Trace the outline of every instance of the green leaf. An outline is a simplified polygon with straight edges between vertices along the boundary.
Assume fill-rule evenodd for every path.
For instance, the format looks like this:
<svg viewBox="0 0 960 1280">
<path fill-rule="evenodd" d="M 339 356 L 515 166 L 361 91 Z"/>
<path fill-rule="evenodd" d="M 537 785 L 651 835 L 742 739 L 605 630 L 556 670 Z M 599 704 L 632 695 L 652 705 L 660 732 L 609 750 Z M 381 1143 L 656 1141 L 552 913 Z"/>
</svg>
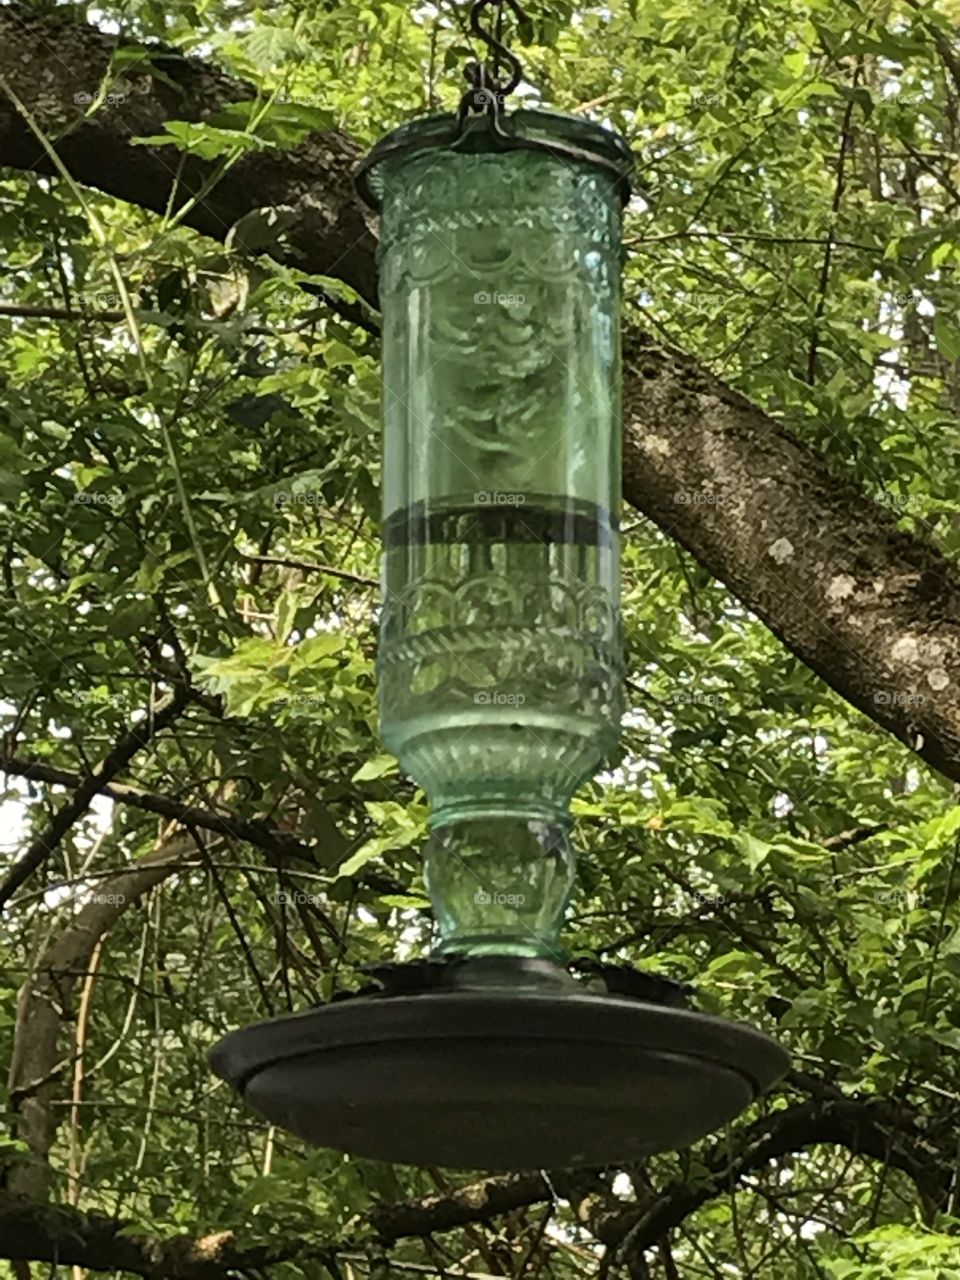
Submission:
<svg viewBox="0 0 960 1280">
<path fill-rule="evenodd" d="M 383 894 L 377 899 L 385 905 L 398 909 L 407 910 L 429 910 L 432 905 L 429 899 L 421 895 L 411 894 L 407 895 L 395 894 Z"/>
<path fill-rule="evenodd" d="M 324 351 L 324 360 L 329 367 L 334 367 L 345 364 L 355 365 L 363 357 L 343 343 L 335 340 L 327 345 Z"/>
<path fill-rule="evenodd" d="M 349 877 L 354 875 L 372 860 L 395 847 L 390 836 L 382 835 L 369 839 L 352 855 L 336 868 L 337 874 L 343 877 Z"/>
<path fill-rule="evenodd" d="M 167 134 L 138 137 L 131 140 L 134 145 L 149 146 L 162 146 L 171 145 L 184 152 L 206 160 L 212 160 L 224 155 L 238 154 L 267 149 L 274 145 L 270 142 L 249 132 L 224 129 L 207 124 L 178 121 L 165 121 L 163 126 Z"/>
<path fill-rule="evenodd" d="M 334 113 L 320 106 L 277 99 L 266 104 L 259 100 L 252 99 L 230 104 L 209 118 L 209 124 L 229 129 L 250 130 L 282 147 L 292 147 L 312 133 L 326 132 L 336 126 L 336 117 Z"/>
<path fill-rule="evenodd" d="M 303 670 L 343 650 L 347 642 L 346 637 L 338 632 L 324 632 L 319 635 L 303 640 L 291 650 L 290 672 Z"/>
<path fill-rule="evenodd" d="M 277 619 L 276 628 L 277 639 L 280 644 L 285 644 L 295 623 L 297 613 L 302 603 L 301 594 L 297 591 L 284 591 L 281 595 L 276 610 Z"/>
<path fill-rule="evenodd" d="M 22 477 L 0 466 L 0 501 L 13 504 L 25 489 L 26 484 Z"/>
<path fill-rule="evenodd" d="M 932 1040 L 948 1048 L 960 1051 L 960 1029 L 956 1028 L 950 1028 L 941 1030 L 933 1029 L 927 1031 L 927 1033 Z"/>
<path fill-rule="evenodd" d="M 731 978 L 737 974 L 754 972 L 757 966 L 757 959 L 748 952 L 738 951 L 733 951 L 718 957 L 711 961 L 704 972 L 704 978 L 708 981 L 717 977 Z"/>
<path fill-rule="evenodd" d="M 740 832 L 735 838 L 735 844 L 751 872 L 755 872 L 767 859 L 775 846 L 747 832 Z"/>
<path fill-rule="evenodd" d="M 351 780 L 355 782 L 374 780 L 398 772 L 398 763 L 395 756 L 387 754 L 381 754 L 365 762 L 353 775 Z"/>
<path fill-rule="evenodd" d="M 953 241 L 949 240 L 945 240 L 935 248 L 931 256 L 931 266 L 938 269 L 951 255 L 954 251 L 956 247 Z"/>
<path fill-rule="evenodd" d="M 240 39 L 239 45 L 243 53 L 255 67 L 263 71 L 267 71 L 289 60 L 300 58 L 307 53 L 308 47 L 302 44 L 291 29 L 259 23 L 255 29 Z"/>
<path fill-rule="evenodd" d="M 933 328 L 934 336 L 938 350 L 945 359 L 952 363 L 960 358 L 960 327 L 945 315 L 938 311 L 934 319 Z"/>
</svg>

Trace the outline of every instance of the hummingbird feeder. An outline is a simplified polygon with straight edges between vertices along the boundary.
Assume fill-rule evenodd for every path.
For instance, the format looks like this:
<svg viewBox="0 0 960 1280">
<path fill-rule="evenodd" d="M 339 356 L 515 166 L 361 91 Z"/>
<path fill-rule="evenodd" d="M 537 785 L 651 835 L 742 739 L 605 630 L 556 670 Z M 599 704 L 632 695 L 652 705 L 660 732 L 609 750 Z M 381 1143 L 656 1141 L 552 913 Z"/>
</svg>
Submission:
<svg viewBox="0 0 960 1280">
<path fill-rule="evenodd" d="M 558 936 L 574 876 L 569 810 L 572 794 L 616 747 L 623 705 L 619 602 L 621 218 L 629 192 L 631 152 L 620 136 L 582 118 L 523 108 L 506 115 L 503 102 L 521 81 L 520 65 L 501 40 L 504 9 L 525 18 L 515 0 L 477 0 L 471 16 L 472 31 L 494 51 L 490 64 L 471 64 L 458 113 L 415 120 L 381 139 L 360 168 L 358 191 L 381 214 L 380 281 L 383 324 L 383 603 L 378 664 L 382 739 L 432 803 L 424 872 L 440 940 L 428 961 L 381 966 L 374 991 L 231 1033 L 211 1053 L 212 1066 L 265 1118 L 313 1143 L 392 1162 L 497 1170 L 604 1165 L 683 1147 L 730 1120 L 788 1069 L 785 1051 L 759 1031 L 684 1008 L 684 987 L 621 967 L 592 964 L 578 976 L 569 967 Z M 498 17 L 493 35 L 481 29 L 479 16 L 491 4 Z"/>
</svg>

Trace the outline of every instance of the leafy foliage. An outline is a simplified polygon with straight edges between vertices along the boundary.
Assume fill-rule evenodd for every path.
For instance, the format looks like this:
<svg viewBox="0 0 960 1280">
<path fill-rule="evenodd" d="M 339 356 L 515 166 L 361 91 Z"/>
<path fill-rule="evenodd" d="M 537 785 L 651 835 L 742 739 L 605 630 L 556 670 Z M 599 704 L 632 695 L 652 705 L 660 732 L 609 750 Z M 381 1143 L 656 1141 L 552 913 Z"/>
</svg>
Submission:
<svg viewBox="0 0 960 1280">
<path fill-rule="evenodd" d="M 58 1078 L 55 1195 L 161 1235 L 233 1229 L 250 1245 L 285 1237 L 368 1240 L 357 1224 L 376 1203 L 436 1194 L 468 1177 L 388 1167 L 309 1149 L 260 1123 L 208 1075 L 205 1051 L 227 1029 L 355 987 L 363 964 L 427 950 L 431 929 L 418 860 L 425 804 L 377 743 L 374 668 L 379 464 L 377 342 L 316 297 L 331 283 L 245 252 L 283 234 L 282 209 L 219 246 L 180 224 L 49 178 L 9 174 L 0 183 L 0 228 L 7 265 L 0 286 L 1 715 L 8 754 L 81 775 L 178 680 L 197 693 L 184 717 L 151 741 L 122 782 L 296 835 L 310 858 L 279 858 L 222 833 L 117 919 L 95 964 L 80 1086 Z M 625 132 L 639 158 L 639 189 L 628 214 L 627 308 L 647 328 L 681 344 L 846 469 L 877 499 L 955 554 L 960 383 L 957 3 L 630 0 L 594 5 L 532 5 L 523 93 L 561 110 L 588 110 Z M 622 755 L 575 802 L 581 867 L 567 935 L 572 952 L 597 952 L 696 984 L 702 1007 L 763 1025 L 787 1042 L 799 1073 L 839 1095 L 887 1101 L 916 1117 L 922 1147 L 954 1161 L 960 1026 L 960 809 L 948 784 L 827 689 L 673 542 L 630 518 L 623 565 L 630 700 Z M 97 21 L 119 24 L 118 78 L 143 39 L 217 61 L 257 90 L 200 126 L 171 119 L 162 138 L 173 168 L 190 154 L 217 161 L 222 180 L 246 149 L 285 150 L 315 131 L 339 126 L 363 144 L 416 111 L 455 104 L 467 39 L 464 8 L 367 3 L 118 0 L 97 6 Z M 929 1280 L 958 1271 L 955 1196 L 938 1206 L 897 1167 L 818 1144 L 770 1163 L 697 1208 L 635 1274 Z M 41 953 L 115 872 L 170 837 L 168 818 L 104 798 L 70 832 L 2 921 L 1 1056 L 12 1053 L 17 990 Z M 533 1210 L 431 1241 L 397 1243 L 395 1262 L 559 1279 L 597 1273 L 598 1238 L 567 1200 L 542 1228 Z M 702 1185 L 707 1168 L 697 1150 L 601 1177 L 608 1208 L 641 1207 L 656 1187 Z M 63 792 L 10 775 L 3 803 L 3 861 L 46 825 Z M 91 111 L 123 111 L 108 86 L 90 85 Z M 327 1275 L 318 1261 L 288 1271 Z"/>
</svg>

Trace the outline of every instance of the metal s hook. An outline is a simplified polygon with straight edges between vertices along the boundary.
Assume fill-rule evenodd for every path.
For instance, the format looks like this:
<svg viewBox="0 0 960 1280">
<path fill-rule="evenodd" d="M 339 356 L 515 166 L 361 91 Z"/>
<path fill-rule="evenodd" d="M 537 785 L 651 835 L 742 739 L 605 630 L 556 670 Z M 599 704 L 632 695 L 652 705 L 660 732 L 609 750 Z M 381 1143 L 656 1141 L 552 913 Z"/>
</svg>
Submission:
<svg viewBox="0 0 960 1280">
<path fill-rule="evenodd" d="M 520 61 L 502 42 L 503 11 L 508 8 L 520 25 L 529 23 L 529 18 L 517 0 L 475 0 L 470 12 L 470 32 L 493 52 L 492 62 L 471 62 L 464 68 L 464 74 L 471 86 L 463 96 L 458 114 L 462 122 L 469 111 L 487 112 L 497 120 L 505 98 L 517 88 L 522 77 L 522 67 Z M 480 26 L 483 13 L 487 7 L 495 7 L 497 11 L 495 30 L 491 32 Z M 499 69 L 503 64 L 509 69 L 509 75 L 503 81 L 499 77 Z"/>
<path fill-rule="evenodd" d="M 631 155 L 627 144 L 618 136 L 578 118 L 556 116 L 537 110 L 519 110 L 509 115 L 505 109 L 505 97 L 516 89 L 523 75 L 521 62 L 502 42 L 504 19 L 507 9 L 522 29 L 529 27 L 530 19 L 518 0 L 473 0 L 469 23 L 470 33 L 484 44 L 489 52 L 489 60 L 469 62 L 462 72 L 470 87 L 462 94 L 455 114 L 440 114 L 399 128 L 380 140 L 358 166 L 355 177 L 358 190 L 365 203 L 379 212 L 385 182 L 372 176 L 377 166 L 388 158 L 436 147 L 473 152 L 533 151 L 608 172 L 624 205 L 630 196 Z M 485 29 L 480 23 L 487 8 L 497 9 L 492 32 Z"/>
</svg>

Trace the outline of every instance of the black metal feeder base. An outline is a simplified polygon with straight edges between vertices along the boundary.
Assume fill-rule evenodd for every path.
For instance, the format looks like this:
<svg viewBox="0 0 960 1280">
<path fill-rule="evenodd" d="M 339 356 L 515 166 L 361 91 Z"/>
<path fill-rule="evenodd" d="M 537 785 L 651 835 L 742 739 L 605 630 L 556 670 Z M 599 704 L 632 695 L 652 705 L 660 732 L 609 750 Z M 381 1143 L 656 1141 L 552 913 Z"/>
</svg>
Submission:
<svg viewBox="0 0 960 1280">
<path fill-rule="evenodd" d="M 495 1171 L 606 1165 L 684 1147 L 732 1119 L 786 1071 L 790 1062 L 781 1046 L 752 1028 L 674 1006 L 683 988 L 624 968 L 586 966 L 601 982 L 603 994 L 546 962 L 492 959 L 387 967 L 377 972 L 386 989 L 232 1032 L 211 1050 L 211 1067 L 269 1121 L 313 1144 L 385 1161 Z M 634 989 L 641 994 L 609 994 L 610 989 Z"/>
</svg>

